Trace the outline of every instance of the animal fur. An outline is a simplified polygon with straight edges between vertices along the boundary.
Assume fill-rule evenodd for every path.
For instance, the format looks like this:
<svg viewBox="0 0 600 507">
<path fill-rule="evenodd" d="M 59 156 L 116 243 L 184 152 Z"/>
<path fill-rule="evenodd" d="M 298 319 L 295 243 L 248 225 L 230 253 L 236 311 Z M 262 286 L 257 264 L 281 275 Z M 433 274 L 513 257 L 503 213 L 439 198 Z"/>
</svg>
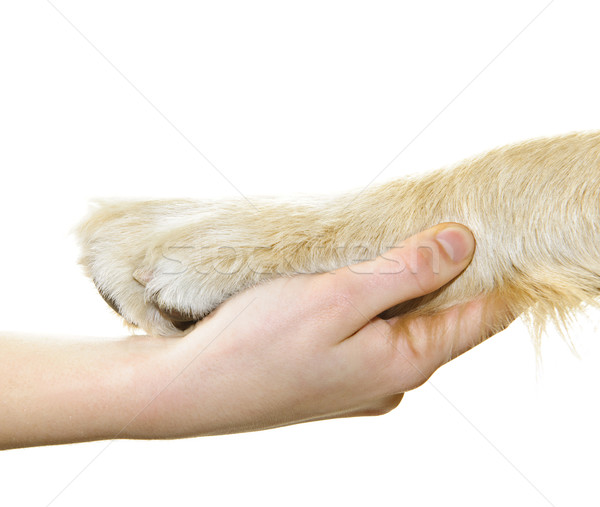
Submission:
<svg viewBox="0 0 600 507">
<path fill-rule="evenodd" d="M 483 295 L 502 299 L 514 313 L 527 315 L 537 337 L 548 319 L 562 326 L 582 305 L 595 304 L 600 288 L 600 131 L 533 140 L 497 149 L 424 176 L 397 180 L 354 194 L 284 203 L 273 199 L 223 201 L 165 200 L 99 203 L 77 232 L 82 249 L 81 262 L 105 299 L 129 323 L 159 335 L 178 334 L 192 322 L 201 319 L 234 293 L 273 278 L 301 273 L 321 273 L 379 255 L 415 233 L 442 222 L 459 222 L 471 228 L 478 244 L 472 263 L 461 276 L 432 294 L 395 308 L 394 314 L 432 314 Z"/>
</svg>

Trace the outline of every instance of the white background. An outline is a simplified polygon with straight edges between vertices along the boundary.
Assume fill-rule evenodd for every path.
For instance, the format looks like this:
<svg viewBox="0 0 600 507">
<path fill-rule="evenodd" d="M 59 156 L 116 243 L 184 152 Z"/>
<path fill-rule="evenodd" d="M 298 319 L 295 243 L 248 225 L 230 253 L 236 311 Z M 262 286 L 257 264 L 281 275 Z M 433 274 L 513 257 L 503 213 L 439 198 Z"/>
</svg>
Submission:
<svg viewBox="0 0 600 507">
<path fill-rule="evenodd" d="M 76 265 L 77 251 L 69 231 L 87 210 L 87 200 L 97 196 L 214 197 L 264 194 L 331 193 L 364 187 L 398 154 L 376 182 L 436 168 L 497 145 L 543 135 L 600 128 L 599 9 L 597 2 L 556 0 L 532 22 L 548 1 L 360 2 L 353 1 L 83 2 L 56 0 L 55 5 L 71 24 L 47 1 L 0 3 L 0 120 L 1 330 L 84 336 L 124 336 L 125 330 Z M 599 314 L 574 329 L 580 360 L 552 333 L 544 342 L 542 367 L 538 368 L 527 332 L 520 322 L 438 372 L 429 384 L 406 396 L 399 409 L 383 417 L 322 422 L 251 434 L 161 442 L 105 442 L 9 451 L 0 454 L 0 505 L 159 505 L 343 505 L 578 506 L 599 505 L 600 414 L 598 406 L 600 347 L 594 324 Z"/>
</svg>

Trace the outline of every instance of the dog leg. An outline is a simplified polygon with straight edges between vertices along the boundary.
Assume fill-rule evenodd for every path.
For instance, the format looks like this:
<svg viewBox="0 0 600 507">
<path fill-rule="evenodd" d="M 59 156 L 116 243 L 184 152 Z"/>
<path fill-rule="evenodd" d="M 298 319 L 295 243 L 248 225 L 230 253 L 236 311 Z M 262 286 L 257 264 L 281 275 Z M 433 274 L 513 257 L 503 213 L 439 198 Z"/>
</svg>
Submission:
<svg viewBox="0 0 600 507">
<path fill-rule="evenodd" d="M 129 322 L 157 335 L 177 334 L 190 323 L 202 318 L 234 293 L 278 276 L 325 272 L 382 254 L 413 234 L 442 222 L 459 222 L 471 228 L 478 244 L 473 262 L 460 277 L 430 295 L 391 310 L 388 314 L 431 314 L 482 296 L 501 299 L 517 314 L 526 313 L 538 335 L 548 318 L 561 323 L 584 304 L 594 304 L 600 285 L 600 133 L 594 132 L 535 140 L 496 149 L 447 169 L 436 171 L 419 178 L 407 178 L 375 187 L 358 194 L 288 203 L 265 199 L 254 201 L 255 208 L 245 201 L 205 202 L 186 200 L 102 204 L 77 230 L 83 251 L 82 262 L 104 297 Z"/>
</svg>

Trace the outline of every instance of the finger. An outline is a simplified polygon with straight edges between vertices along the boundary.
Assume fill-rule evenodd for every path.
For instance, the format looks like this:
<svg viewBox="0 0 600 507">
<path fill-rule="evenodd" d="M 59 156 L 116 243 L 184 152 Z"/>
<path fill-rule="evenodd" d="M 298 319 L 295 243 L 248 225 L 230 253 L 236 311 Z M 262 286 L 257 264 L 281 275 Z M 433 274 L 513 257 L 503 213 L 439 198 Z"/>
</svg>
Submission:
<svg viewBox="0 0 600 507">
<path fill-rule="evenodd" d="M 509 304 L 503 299 L 487 296 L 462 305 L 458 305 L 436 315 L 404 319 L 400 318 L 393 324 L 392 341 L 397 352 L 395 370 L 403 372 L 405 382 L 410 379 L 413 388 L 423 383 L 441 366 L 481 343 L 490 337 L 506 328 L 517 316 L 512 311 Z M 412 371 L 413 377 L 405 374 Z"/>
<path fill-rule="evenodd" d="M 384 393 L 392 393 L 411 390 L 423 384 L 439 367 L 508 326 L 517 316 L 503 299 L 487 296 L 468 303 L 456 306 L 432 316 L 411 316 L 397 317 L 386 321 L 375 319 L 343 344 L 351 357 L 360 357 L 363 362 L 376 373 Z"/>
<path fill-rule="evenodd" d="M 512 308 L 509 302 L 500 297 L 486 296 L 466 304 L 457 306 L 441 316 L 443 322 L 442 326 L 448 330 L 445 340 L 447 353 L 439 358 L 440 365 L 446 363 L 471 349 L 504 329 L 518 317 Z"/>
<path fill-rule="evenodd" d="M 318 275 L 318 291 L 325 295 L 325 299 L 334 301 L 333 308 L 338 310 L 329 316 L 331 324 L 337 328 L 341 334 L 351 334 L 388 308 L 408 300 L 425 295 L 439 288 L 460 274 L 470 262 L 475 246 L 475 241 L 471 232 L 464 226 L 453 223 L 446 223 L 424 231 L 412 237 L 373 260 L 345 267 L 326 274 Z"/>
</svg>

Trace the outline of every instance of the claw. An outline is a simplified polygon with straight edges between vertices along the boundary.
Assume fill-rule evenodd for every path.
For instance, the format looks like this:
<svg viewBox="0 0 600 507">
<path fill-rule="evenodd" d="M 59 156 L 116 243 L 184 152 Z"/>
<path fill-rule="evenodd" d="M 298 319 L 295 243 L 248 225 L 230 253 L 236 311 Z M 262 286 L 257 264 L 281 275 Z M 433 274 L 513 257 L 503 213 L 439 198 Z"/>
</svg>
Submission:
<svg viewBox="0 0 600 507">
<path fill-rule="evenodd" d="M 133 278 L 139 283 L 144 286 L 145 286 L 149 283 L 152 278 L 153 274 L 150 270 L 139 268 L 133 272 Z"/>
</svg>

